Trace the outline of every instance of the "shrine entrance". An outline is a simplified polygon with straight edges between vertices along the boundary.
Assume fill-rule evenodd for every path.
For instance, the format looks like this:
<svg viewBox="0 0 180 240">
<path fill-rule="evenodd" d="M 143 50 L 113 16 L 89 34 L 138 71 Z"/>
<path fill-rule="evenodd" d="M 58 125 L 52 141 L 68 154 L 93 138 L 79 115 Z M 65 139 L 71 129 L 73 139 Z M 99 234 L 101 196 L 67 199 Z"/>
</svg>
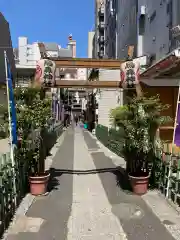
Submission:
<svg viewBox="0 0 180 240">
<path fill-rule="evenodd" d="M 180 79 L 179 78 L 180 48 L 176 49 L 167 56 L 156 63 L 152 64 L 148 67 L 148 63 L 146 61 L 146 66 L 144 70 L 140 72 L 141 65 L 140 64 L 140 58 L 133 59 L 134 46 L 129 46 L 128 51 L 128 59 L 124 60 L 96 59 L 90 59 L 78 58 L 74 59 L 70 58 L 62 59 L 64 58 L 52 58 L 47 56 L 42 43 L 40 47 L 42 66 L 46 62 L 57 68 L 77 68 L 100 69 L 106 69 L 119 70 L 119 79 L 111 79 L 111 82 L 107 79 L 99 80 L 95 78 L 93 81 L 89 79 L 81 81 L 69 79 L 64 80 L 55 78 L 49 67 L 46 67 L 46 73 L 45 70 L 43 75 L 41 71 L 42 78 L 40 79 L 39 83 L 44 89 L 57 88 L 67 88 L 106 89 L 119 89 L 121 88 L 127 92 L 130 96 L 135 93 L 139 96 L 143 95 L 142 88 L 146 92 L 148 92 L 150 96 L 158 94 L 160 96 L 160 100 L 164 103 L 172 106 L 169 110 L 169 115 L 173 120 L 171 126 L 163 126 L 161 130 L 163 140 L 167 140 L 174 143 L 175 135 L 175 131 L 177 120 L 179 106 L 178 93 Z M 172 91 L 175 92 L 172 97 Z M 47 77 L 48 81 L 45 81 Z"/>
<path fill-rule="evenodd" d="M 73 88 L 82 89 L 82 88 L 89 89 L 119 89 L 121 88 L 125 90 L 129 93 L 137 94 L 138 97 L 142 96 L 141 86 L 139 81 L 140 73 L 140 64 L 139 59 L 133 59 L 134 46 L 129 46 L 128 51 L 128 58 L 122 61 L 118 60 L 102 59 L 75 59 L 69 58 L 65 59 L 59 58 L 51 58 L 46 55 L 45 49 L 43 49 L 43 43 L 40 45 L 41 59 L 37 64 L 35 79 L 35 82 L 39 85 L 44 89 L 47 90 L 51 88 L 65 88 L 69 89 Z M 118 79 L 110 80 L 106 79 L 100 80 L 98 78 L 83 80 L 61 79 L 55 78 L 55 73 L 57 68 L 62 69 L 79 68 L 98 69 L 102 69 L 119 70 L 119 74 Z M 87 115 L 90 123 L 95 122 L 96 116 L 95 118 L 96 105 L 93 94 L 89 95 L 89 102 L 87 111 Z"/>
</svg>

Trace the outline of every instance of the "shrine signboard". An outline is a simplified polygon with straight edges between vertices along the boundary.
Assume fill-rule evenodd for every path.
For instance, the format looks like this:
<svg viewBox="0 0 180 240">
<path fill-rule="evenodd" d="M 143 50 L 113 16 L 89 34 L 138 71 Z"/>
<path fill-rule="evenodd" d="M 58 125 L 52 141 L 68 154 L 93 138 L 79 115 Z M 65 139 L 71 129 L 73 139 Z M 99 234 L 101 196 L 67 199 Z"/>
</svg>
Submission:
<svg viewBox="0 0 180 240">
<path fill-rule="evenodd" d="M 36 67 L 35 79 L 35 83 L 38 85 L 47 86 L 54 86 L 55 84 L 55 74 L 56 66 L 54 61 L 45 59 L 42 59 L 38 61 Z"/>
<path fill-rule="evenodd" d="M 121 64 L 120 70 L 121 80 L 121 84 L 123 88 L 135 88 L 135 86 L 139 84 L 140 76 L 140 63 L 136 60 L 137 61 L 129 60 L 131 61 L 127 61 Z"/>
</svg>

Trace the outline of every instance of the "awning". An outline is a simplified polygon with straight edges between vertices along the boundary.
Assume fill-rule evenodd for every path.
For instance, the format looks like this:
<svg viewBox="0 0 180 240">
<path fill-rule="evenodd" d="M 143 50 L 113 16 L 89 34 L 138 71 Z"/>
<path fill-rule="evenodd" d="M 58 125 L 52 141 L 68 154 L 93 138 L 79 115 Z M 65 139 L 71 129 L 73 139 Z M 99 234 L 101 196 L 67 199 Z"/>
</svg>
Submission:
<svg viewBox="0 0 180 240">
<path fill-rule="evenodd" d="M 172 52 L 162 59 L 144 71 L 142 72 L 140 76 L 142 80 L 144 79 L 148 79 L 147 80 L 160 78 L 169 79 L 177 78 L 178 74 L 180 77 L 180 48 L 178 48 Z"/>
</svg>

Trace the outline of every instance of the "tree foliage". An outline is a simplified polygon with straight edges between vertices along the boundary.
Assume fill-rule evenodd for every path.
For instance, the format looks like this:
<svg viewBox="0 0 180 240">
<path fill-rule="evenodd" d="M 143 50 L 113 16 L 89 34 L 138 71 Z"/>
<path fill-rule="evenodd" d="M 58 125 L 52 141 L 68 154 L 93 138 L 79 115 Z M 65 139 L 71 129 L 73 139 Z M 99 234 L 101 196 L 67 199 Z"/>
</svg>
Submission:
<svg viewBox="0 0 180 240">
<path fill-rule="evenodd" d="M 162 112 L 170 107 L 167 105 L 163 105 L 160 100 L 159 96 L 155 96 L 151 97 L 145 97 L 139 98 L 135 97 L 130 100 L 128 104 L 121 107 L 117 107 L 111 111 L 111 116 L 112 124 L 117 127 L 124 131 L 122 137 L 124 141 L 123 154 L 128 163 L 129 167 L 129 171 L 135 175 L 142 175 L 144 171 L 148 175 L 148 163 L 152 162 L 154 156 L 158 147 L 160 147 L 161 143 L 157 133 L 158 128 L 171 120 L 169 116 L 162 116 Z"/>
<path fill-rule="evenodd" d="M 20 161 L 27 160 L 29 161 L 30 171 L 37 174 L 44 171 L 44 160 L 41 156 L 41 143 L 42 141 L 41 132 L 45 130 L 52 118 L 51 109 L 51 100 L 47 98 L 42 98 L 42 89 L 30 87 L 26 88 L 22 88 L 18 87 L 20 88 L 16 88 L 14 92 L 16 105 L 17 129 L 18 141 L 19 145 L 18 154 Z M 8 138 L 8 109 L 4 106 L 0 106 L 1 122 L 1 130 L 5 132 Z M 40 133 L 38 137 L 34 136 L 35 131 Z"/>
</svg>

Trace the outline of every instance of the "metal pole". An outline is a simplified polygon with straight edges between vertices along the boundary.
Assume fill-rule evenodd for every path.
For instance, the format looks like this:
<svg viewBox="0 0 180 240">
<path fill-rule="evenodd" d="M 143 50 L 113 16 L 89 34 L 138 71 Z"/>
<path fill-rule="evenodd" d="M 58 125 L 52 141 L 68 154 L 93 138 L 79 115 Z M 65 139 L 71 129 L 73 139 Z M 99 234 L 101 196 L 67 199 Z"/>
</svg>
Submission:
<svg viewBox="0 0 180 240">
<path fill-rule="evenodd" d="M 8 79 L 9 81 L 8 76 L 9 78 L 8 74 L 7 57 L 6 51 L 4 51 L 5 65 L 6 82 L 7 95 L 8 109 L 8 115 L 9 127 L 9 131 L 10 147 L 10 152 L 11 160 L 13 175 L 13 186 L 15 197 L 14 202 L 15 200 L 15 206 L 16 204 L 16 187 L 15 172 L 15 168 L 14 151 L 14 147 L 12 141 L 12 132 L 11 117 L 11 113 L 9 99 L 9 88 Z"/>
</svg>

